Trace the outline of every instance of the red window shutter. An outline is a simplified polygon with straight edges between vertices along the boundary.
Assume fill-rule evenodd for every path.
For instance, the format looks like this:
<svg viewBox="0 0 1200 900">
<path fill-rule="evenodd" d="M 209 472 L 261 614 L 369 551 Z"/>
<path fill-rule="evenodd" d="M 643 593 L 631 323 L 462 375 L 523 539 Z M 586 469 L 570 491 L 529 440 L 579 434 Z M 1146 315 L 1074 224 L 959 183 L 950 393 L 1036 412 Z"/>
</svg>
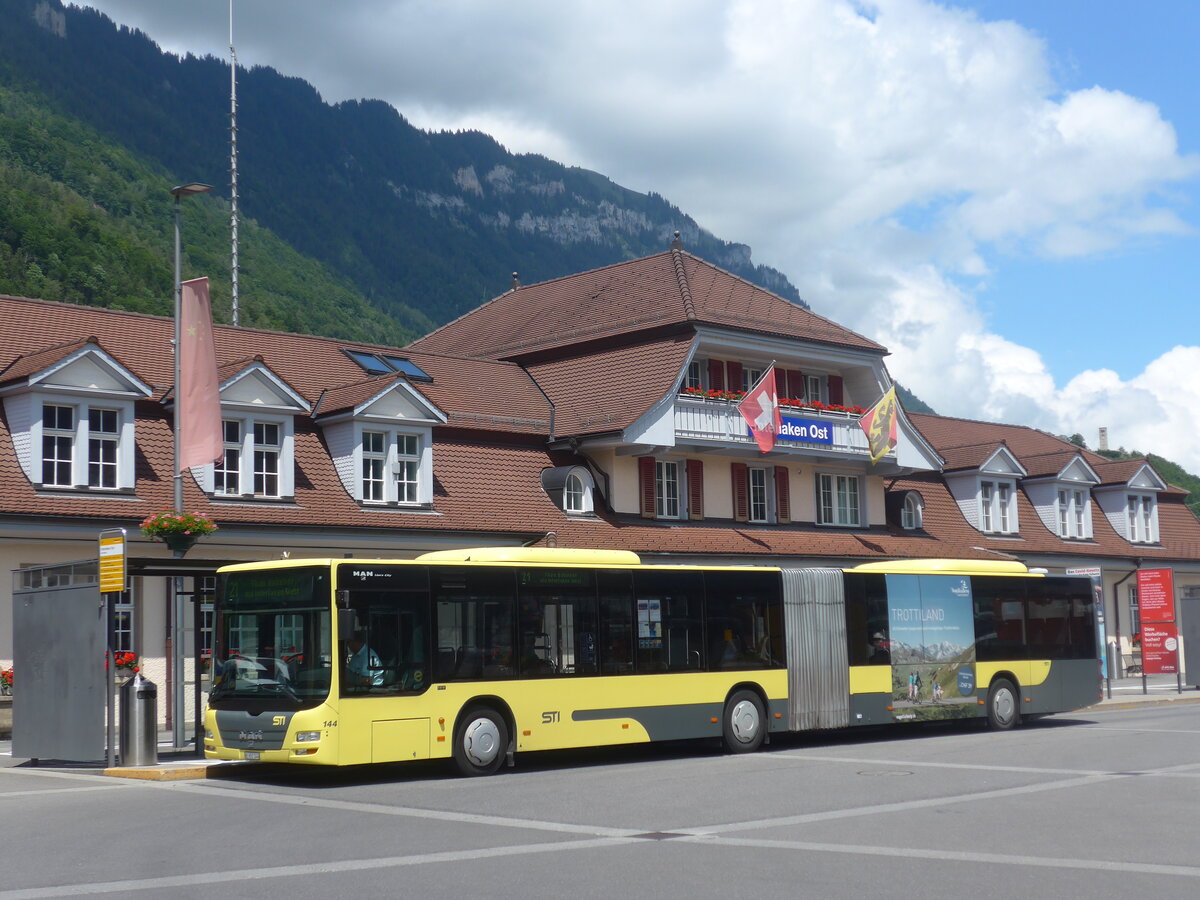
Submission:
<svg viewBox="0 0 1200 900">
<path fill-rule="evenodd" d="M 789 398 L 796 399 L 803 399 L 804 395 L 804 388 L 803 373 L 797 370 L 786 370 L 786 384 L 781 386 L 785 395 Z"/>
<path fill-rule="evenodd" d="M 748 466 L 743 463 L 731 463 L 734 521 L 739 522 L 748 522 Z"/>
<path fill-rule="evenodd" d="M 709 359 L 708 362 L 709 386 L 709 390 L 725 390 L 726 381 L 725 378 L 725 364 L 723 360 Z"/>
<path fill-rule="evenodd" d="M 640 513 L 643 518 L 655 518 L 656 513 L 655 502 L 656 463 L 654 457 L 639 457 L 638 462 Z"/>
<path fill-rule="evenodd" d="M 728 390 L 733 391 L 743 391 L 743 367 L 740 362 L 730 361 L 727 363 L 728 383 Z"/>
<path fill-rule="evenodd" d="M 703 461 L 696 459 L 688 459 L 686 463 L 686 469 L 688 501 L 688 518 L 694 520 L 703 520 Z"/>
<path fill-rule="evenodd" d="M 776 497 L 776 517 L 779 524 L 790 524 L 790 474 L 788 468 L 781 466 L 776 466 L 774 470 Z"/>
<path fill-rule="evenodd" d="M 844 401 L 843 386 L 843 380 L 841 376 L 830 375 L 828 378 L 829 403 L 833 404 L 842 405 Z"/>
</svg>

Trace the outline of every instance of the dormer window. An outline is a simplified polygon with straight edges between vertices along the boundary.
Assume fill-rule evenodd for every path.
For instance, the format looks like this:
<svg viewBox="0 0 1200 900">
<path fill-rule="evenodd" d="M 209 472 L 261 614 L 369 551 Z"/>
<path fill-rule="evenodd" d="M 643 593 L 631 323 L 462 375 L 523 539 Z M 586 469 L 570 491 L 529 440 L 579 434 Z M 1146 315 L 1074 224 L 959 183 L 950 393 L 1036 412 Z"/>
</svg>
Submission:
<svg viewBox="0 0 1200 900">
<path fill-rule="evenodd" d="M 1137 543 L 1154 543 L 1158 542 L 1156 509 L 1155 496 L 1148 494 L 1129 494 L 1127 498 L 1126 516 L 1127 520 L 1127 537 L 1130 542 Z"/>
<path fill-rule="evenodd" d="M 415 505 L 421 502 L 422 465 L 423 459 L 421 435 L 392 429 L 378 430 L 373 428 L 362 430 L 360 447 L 361 499 L 364 504 L 384 504 Z"/>
<path fill-rule="evenodd" d="M 119 414 L 117 410 L 92 407 L 88 411 L 88 485 L 95 488 L 114 489 L 118 487 L 118 464 L 117 457 L 119 437 Z"/>
<path fill-rule="evenodd" d="M 921 495 L 914 491 L 906 493 L 900 513 L 900 523 L 902 528 L 906 530 L 917 530 L 923 527 L 923 505 Z"/>
<path fill-rule="evenodd" d="M 292 418 L 288 417 L 271 418 L 253 417 L 238 418 L 228 417 L 223 419 L 224 452 L 221 459 L 213 468 L 213 493 L 218 496 L 250 496 L 263 499 L 275 499 L 291 495 L 290 475 L 291 467 L 283 465 L 284 456 L 290 457 L 290 448 L 293 442 Z"/>
<path fill-rule="evenodd" d="M 1090 495 L 1087 491 L 1070 489 L 1058 489 L 1057 494 L 1056 507 L 1058 530 L 1058 535 L 1063 538 L 1084 539 L 1091 537 L 1090 520 Z"/>
<path fill-rule="evenodd" d="M 985 480 L 980 482 L 980 515 L 981 531 L 986 533 L 1007 534 L 1015 533 L 1017 529 L 1016 523 L 1017 519 L 1014 501 L 1015 492 L 1013 482 Z"/>
<path fill-rule="evenodd" d="M 594 483 L 591 473 L 582 466 L 563 466 L 544 470 L 541 479 L 543 489 L 554 504 L 568 515 L 577 516 L 591 515 L 594 511 Z"/>
</svg>

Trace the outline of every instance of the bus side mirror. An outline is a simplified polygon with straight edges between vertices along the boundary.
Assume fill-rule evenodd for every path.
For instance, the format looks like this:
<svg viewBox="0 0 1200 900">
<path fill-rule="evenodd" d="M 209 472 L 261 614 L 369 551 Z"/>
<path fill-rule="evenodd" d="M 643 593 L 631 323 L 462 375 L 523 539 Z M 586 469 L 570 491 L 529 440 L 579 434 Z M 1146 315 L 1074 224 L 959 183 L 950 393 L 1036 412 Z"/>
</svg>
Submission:
<svg viewBox="0 0 1200 900">
<path fill-rule="evenodd" d="M 337 627 L 339 640 L 344 641 L 349 640 L 353 635 L 356 629 L 355 610 L 343 608 L 337 608 Z"/>
</svg>

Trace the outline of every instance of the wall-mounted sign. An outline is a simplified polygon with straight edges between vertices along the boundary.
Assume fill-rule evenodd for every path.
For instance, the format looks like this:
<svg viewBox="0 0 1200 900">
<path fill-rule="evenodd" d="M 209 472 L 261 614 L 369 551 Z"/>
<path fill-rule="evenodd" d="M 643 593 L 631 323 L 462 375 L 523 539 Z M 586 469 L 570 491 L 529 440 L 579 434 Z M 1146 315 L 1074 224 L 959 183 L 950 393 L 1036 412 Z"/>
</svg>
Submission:
<svg viewBox="0 0 1200 900">
<path fill-rule="evenodd" d="M 1173 578 L 1172 569 L 1143 569 L 1137 571 L 1137 586 L 1140 615 L 1142 622 L 1166 623 L 1175 621 L 1175 612 Z"/>
<path fill-rule="evenodd" d="M 781 426 L 777 436 L 778 440 L 788 440 L 808 443 L 833 444 L 833 423 L 829 422 L 789 417 L 784 416 L 782 420 Z"/>
</svg>

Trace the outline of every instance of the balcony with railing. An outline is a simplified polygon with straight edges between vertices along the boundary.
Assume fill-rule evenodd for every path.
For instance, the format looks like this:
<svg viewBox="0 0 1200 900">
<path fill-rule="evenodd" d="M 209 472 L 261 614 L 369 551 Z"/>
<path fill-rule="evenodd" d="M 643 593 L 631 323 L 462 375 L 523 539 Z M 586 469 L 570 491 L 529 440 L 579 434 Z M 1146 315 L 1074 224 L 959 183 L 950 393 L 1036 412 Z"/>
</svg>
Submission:
<svg viewBox="0 0 1200 900">
<path fill-rule="evenodd" d="M 864 412 L 854 407 L 805 406 L 801 407 L 781 405 L 782 428 L 775 447 L 776 451 L 796 450 L 815 451 L 869 457 L 867 438 L 858 423 Z M 675 399 L 674 422 L 676 443 L 686 443 L 694 440 L 727 444 L 732 446 L 755 445 L 744 419 L 738 411 L 736 399 L 713 399 L 708 397 L 682 394 Z"/>
</svg>

